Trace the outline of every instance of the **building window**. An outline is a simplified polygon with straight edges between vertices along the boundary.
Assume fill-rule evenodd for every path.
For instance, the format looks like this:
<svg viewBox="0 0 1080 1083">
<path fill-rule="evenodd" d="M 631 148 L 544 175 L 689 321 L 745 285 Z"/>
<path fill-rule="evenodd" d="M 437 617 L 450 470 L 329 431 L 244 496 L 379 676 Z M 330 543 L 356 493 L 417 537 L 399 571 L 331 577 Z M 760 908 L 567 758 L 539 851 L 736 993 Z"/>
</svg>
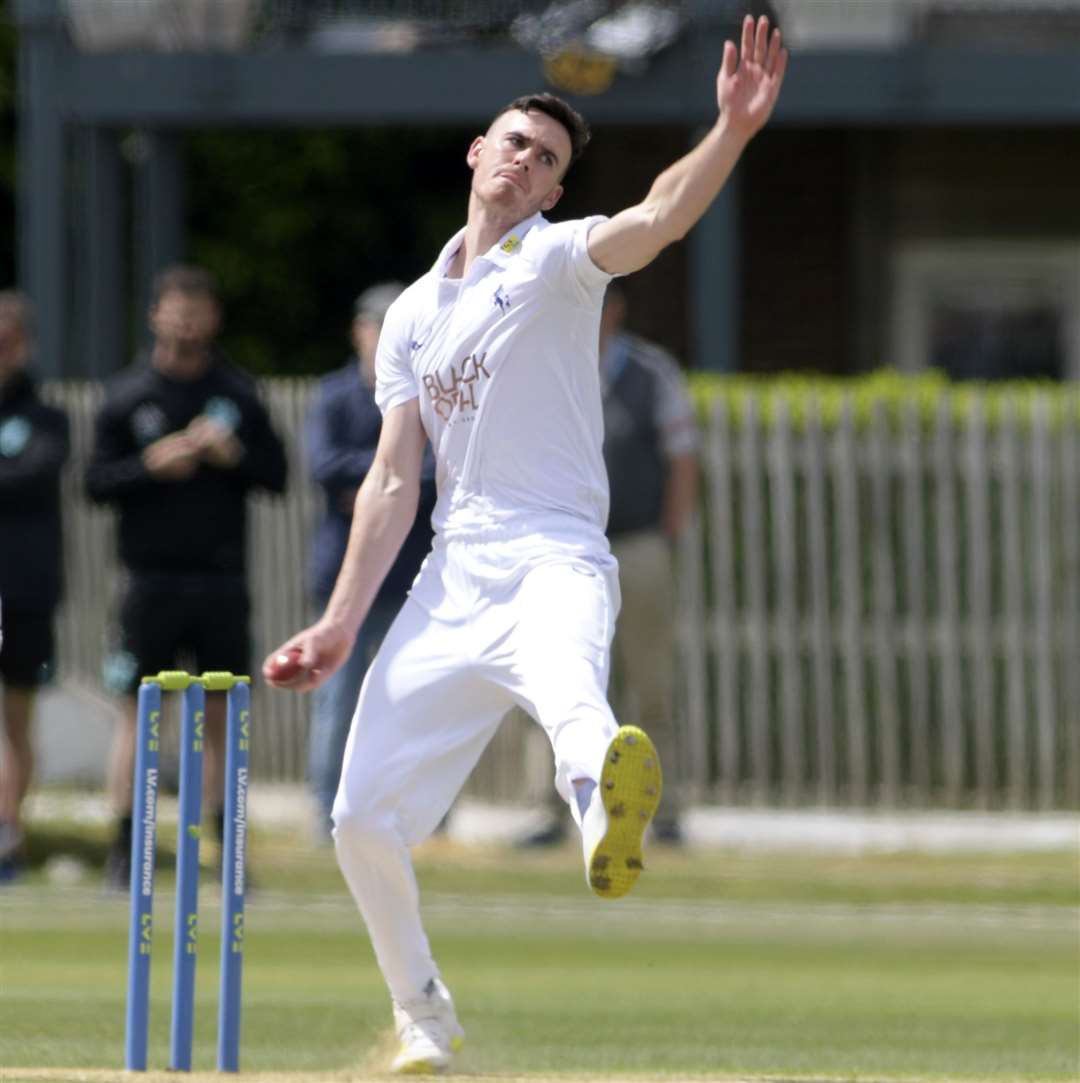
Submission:
<svg viewBox="0 0 1080 1083">
<path fill-rule="evenodd" d="M 934 366 L 954 379 L 1080 379 L 1080 243 L 935 242 L 906 244 L 897 251 L 894 268 L 893 355 L 899 368 L 910 371 Z"/>
</svg>

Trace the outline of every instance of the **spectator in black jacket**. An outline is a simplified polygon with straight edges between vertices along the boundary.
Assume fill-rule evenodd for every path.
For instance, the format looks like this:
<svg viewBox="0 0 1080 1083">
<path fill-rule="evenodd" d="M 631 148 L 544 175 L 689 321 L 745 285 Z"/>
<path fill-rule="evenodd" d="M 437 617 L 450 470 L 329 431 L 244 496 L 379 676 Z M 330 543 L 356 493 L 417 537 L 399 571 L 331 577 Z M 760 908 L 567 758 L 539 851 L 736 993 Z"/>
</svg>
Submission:
<svg viewBox="0 0 1080 1083">
<path fill-rule="evenodd" d="M 355 353 L 342 368 L 321 379 L 307 422 L 307 447 L 313 480 L 324 490 L 325 506 L 313 543 L 312 581 L 314 606 L 321 615 L 331 594 L 345 554 L 357 492 L 372 465 L 383 419 L 374 399 L 376 347 L 385 313 L 405 287 L 388 281 L 366 289 L 355 302 L 351 335 Z M 436 500 L 434 455 L 427 447 L 421 473 L 421 490 L 416 518 L 359 631 L 350 656 L 343 666 L 313 693 L 309 747 L 309 778 L 317 818 L 316 837 L 321 840 L 330 839 L 330 815 L 339 781 L 347 737 L 363 678 L 385 635 L 401 607 L 432 542 L 431 516 Z"/>
<path fill-rule="evenodd" d="M 246 497 L 256 487 L 279 493 L 285 489 L 286 454 L 250 377 L 229 363 L 214 343 L 222 317 L 215 279 L 201 268 L 178 265 L 161 272 L 155 283 L 149 321 L 154 339 L 147 362 L 138 363 L 113 378 L 96 422 L 95 445 L 86 475 L 90 498 L 113 504 L 118 509 L 120 558 L 128 577 L 119 609 L 120 644 L 107 663 L 106 682 L 127 699 L 110 760 L 108 787 L 118 826 L 106 871 L 109 885 L 126 889 L 130 870 L 131 803 L 137 688 L 140 678 L 185 663 L 192 671 L 223 670 L 247 674 L 250 660 L 248 589 L 246 579 Z M 225 703 L 222 693 L 207 695 L 204 794 L 220 838 L 222 826 Z"/>
<path fill-rule="evenodd" d="M 17 873 L 17 855 L 22 836 L 20 809 L 32 777 L 33 754 L 30 730 L 36 689 L 49 678 L 53 657 L 53 617 L 62 592 L 62 564 L 59 477 L 70 448 L 67 416 L 41 401 L 26 367 L 33 345 L 33 315 L 29 300 L 15 291 L 0 292 L 0 597 L 3 607 L 3 639 L 0 645 L 0 677 L 3 681 L 3 740 L 0 744 L 0 882 Z"/>
</svg>

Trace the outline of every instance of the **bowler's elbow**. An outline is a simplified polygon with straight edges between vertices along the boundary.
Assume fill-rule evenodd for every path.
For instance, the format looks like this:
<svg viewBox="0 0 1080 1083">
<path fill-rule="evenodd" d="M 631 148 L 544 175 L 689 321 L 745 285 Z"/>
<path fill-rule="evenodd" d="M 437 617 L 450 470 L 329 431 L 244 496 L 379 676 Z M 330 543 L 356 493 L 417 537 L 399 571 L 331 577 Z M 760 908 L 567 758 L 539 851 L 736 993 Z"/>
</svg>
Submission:
<svg viewBox="0 0 1080 1083">
<path fill-rule="evenodd" d="M 676 234 L 658 202 L 646 201 L 622 212 L 608 223 L 608 229 L 598 225 L 589 235 L 589 253 L 596 265 L 609 274 L 630 274 L 647 266 L 669 245 L 686 233 Z"/>
</svg>

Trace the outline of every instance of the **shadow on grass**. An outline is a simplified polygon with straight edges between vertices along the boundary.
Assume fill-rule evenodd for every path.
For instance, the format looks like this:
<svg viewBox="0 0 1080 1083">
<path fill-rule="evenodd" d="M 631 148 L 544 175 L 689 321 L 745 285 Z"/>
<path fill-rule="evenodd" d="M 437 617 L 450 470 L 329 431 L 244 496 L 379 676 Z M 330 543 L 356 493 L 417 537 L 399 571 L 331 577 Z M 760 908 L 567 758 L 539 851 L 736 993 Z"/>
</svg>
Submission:
<svg viewBox="0 0 1080 1083">
<path fill-rule="evenodd" d="M 75 858 L 90 868 L 104 869 L 107 855 L 111 842 L 111 829 L 104 826 L 90 830 L 78 824 L 35 823 L 28 826 L 21 850 L 22 861 L 25 868 L 31 871 L 43 869 L 51 858 L 62 856 Z M 175 842 L 159 832 L 156 854 L 155 866 L 158 870 L 175 866 L 176 855 Z"/>
</svg>

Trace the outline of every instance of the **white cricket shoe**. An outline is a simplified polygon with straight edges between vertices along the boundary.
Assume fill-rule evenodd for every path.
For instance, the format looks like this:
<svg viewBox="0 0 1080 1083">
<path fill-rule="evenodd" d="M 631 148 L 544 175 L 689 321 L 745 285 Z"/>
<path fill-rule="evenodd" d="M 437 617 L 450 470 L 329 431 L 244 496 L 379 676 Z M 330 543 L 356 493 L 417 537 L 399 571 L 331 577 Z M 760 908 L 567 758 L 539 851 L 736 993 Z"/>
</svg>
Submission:
<svg viewBox="0 0 1080 1083">
<path fill-rule="evenodd" d="M 614 899 L 625 895 L 634 885 L 643 868 L 642 838 L 658 806 L 662 788 L 662 774 L 658 755 L 652 741 L 644 731 L 634 726 L 621 726 L 608 747 L 601 775 L 583 816 L 581 824 L 587 883 L 598 896 Z"/>
<path fill-rule="evenodd" d="M 405 1003 L 393 1002 L 393 1012 L 400 1048 L 391 1066 L 392 1072 L 406 1074 L 429 1074 L 445 1071 L 449 1065 L 453 1053 L 460 1049 L 464 1041 L 464 1031 L 458 1021 L 450 993 L 440 978 L 433 978 L 420 996 Z"/>
</svg>

